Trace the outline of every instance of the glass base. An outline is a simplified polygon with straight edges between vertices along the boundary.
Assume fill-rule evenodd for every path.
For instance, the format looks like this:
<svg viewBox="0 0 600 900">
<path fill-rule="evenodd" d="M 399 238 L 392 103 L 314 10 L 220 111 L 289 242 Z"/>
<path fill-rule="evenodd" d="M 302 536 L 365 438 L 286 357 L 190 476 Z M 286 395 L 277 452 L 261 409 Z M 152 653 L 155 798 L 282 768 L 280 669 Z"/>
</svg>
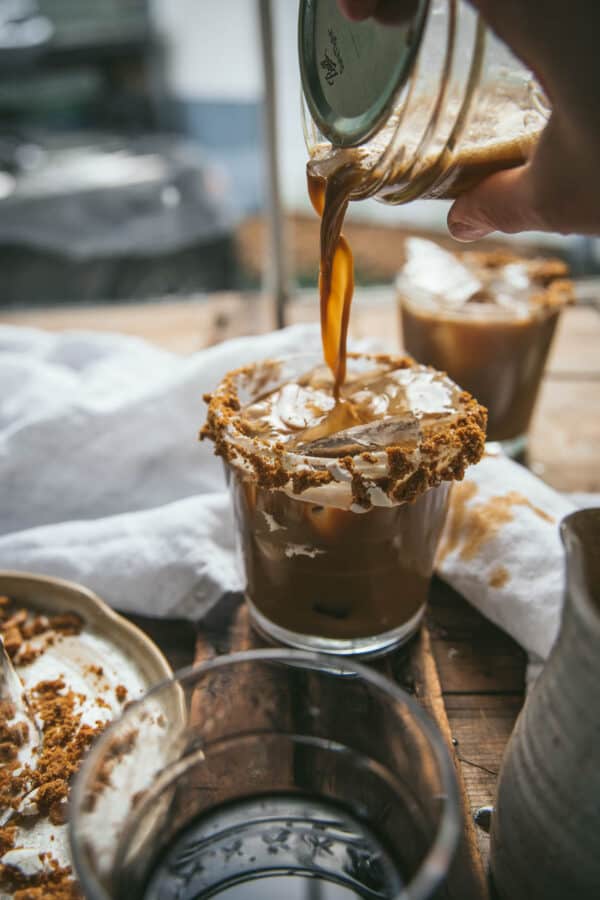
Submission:
<svg viewBox="0 0 600 900">
<path fill-rule="evenodd" d="M 417 632 L 425 611 L 425 606 L 421 607 L 413 617 L 401 626 L 381 634 L 344 640 L 294 632 L 277 625 L 263 615 L 247 596 L 246 598 L 252 625 L 264 638 L 273 643 L 303 650 L 316 651 L 342 656 L 355 656 L 372 658 L 386 654 L 405 643 Z"/>
<path fill-rule="evenodd" d="M 485 447 L 486 453 L 490 455 L 494 454 L 503 453 L 510 458 L 519 460 L 523 459 L 526 455 L 528 447 L 528 439 L 526 433 L 513 438 L 501 441 L 487 441 Z"/>
</svg>

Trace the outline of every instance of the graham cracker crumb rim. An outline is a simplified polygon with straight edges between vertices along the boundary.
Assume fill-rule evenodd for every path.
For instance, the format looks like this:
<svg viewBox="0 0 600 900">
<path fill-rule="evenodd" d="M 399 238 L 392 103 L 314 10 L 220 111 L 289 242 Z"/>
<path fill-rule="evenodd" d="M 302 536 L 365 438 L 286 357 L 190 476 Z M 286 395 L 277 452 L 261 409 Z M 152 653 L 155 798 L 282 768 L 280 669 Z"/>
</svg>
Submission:
<svg viewBox="0 0 600 900">
<path fill-rule="evenodd" d="M 286 359 L 261 361 L 241 367 L 226 374 L 215 390 L 209 395 L 207 419 L 200 433 L 200 439 L 208 438 L 214 442 L 216 455 L 221 456 L 227 465 L 264 488 L 282 490 L 299 496 L 311 489 L 323 488 L 332 482 L 345 486 L 352 494 L 352 504 L 364 509 L 374 505 L 374 495 L 394 504 L 412 501 L 420 494 L 444 481 L 461 480 L 468 465 L 478 462 L 484 452 L 487 411 L 467 392 L 461 392 L 455 418 L 428 434 L 424 434 L 416 450 L 409 452 L 400 445 L 392 445 L 384 449 L 349 457 L 350 464 L 337 457 L 315 457 L 287 450 L 281 444 L 245 433 L 239 414 L 242 407 L 239 397 L 238 384 L 241 379 L 249 378 L 262 368 L 266 372 L 275 371 Z M 348 358 L 372 360 L 376 364 L 389 366 L 390 371 L 402 368 L 434 369 L 416 363 L 411 357 L 387 354 L 352 353 Z"/>
</svg>

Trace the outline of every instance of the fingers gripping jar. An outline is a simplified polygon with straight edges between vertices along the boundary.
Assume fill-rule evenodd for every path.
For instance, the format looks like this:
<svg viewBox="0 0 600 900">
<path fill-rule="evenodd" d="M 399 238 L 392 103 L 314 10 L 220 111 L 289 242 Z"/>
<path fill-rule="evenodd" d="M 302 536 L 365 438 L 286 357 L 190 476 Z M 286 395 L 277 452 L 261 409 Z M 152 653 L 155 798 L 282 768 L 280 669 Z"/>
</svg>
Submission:
<svg viewBox="0 0 600 900">
<path fill-rule="evenodd" d="M 349 200 L 373 196 L 387 203 L 398 204 L 417 198 L 454 198 L 494 171 L 518 166 L 528 159 L 549 116 L 550 107 L 536 79 L 498 38 L 488 31 L 474 9 L 463 0 L 417 0 L 413 17 L 397 26 L 383 26 L 371 19 L 358 23 L 347 20 L 339 10 L 337 0 L 301 0 L 299 23 L 299 48 L 303 93 L 304 133 L 313 173 L 328 179 L 341 169 L 352 170 Z"/>
</svg>

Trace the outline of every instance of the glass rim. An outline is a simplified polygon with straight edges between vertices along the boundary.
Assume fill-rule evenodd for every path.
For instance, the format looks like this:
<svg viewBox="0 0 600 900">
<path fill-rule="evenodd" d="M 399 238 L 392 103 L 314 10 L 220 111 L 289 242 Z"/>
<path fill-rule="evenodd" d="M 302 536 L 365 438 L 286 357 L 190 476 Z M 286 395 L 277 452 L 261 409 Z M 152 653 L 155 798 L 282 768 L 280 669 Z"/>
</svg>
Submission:
<svg viewBox="0 0 600 900">
<path fill-rule="evenodd" d="M 223 376 L 210 396 L 208 418 L 211 428 L 200 433 L 221 445 L 219 453 L 227 467 L 264 487 L 285 492 L 291 497 L 311 503 L 362 512 L 375 508 L 389 508 L 413 501 L 443 483 L 457 480 L 457 471 L 479 461 L 476 437 L 483 448 L 482 409 L 474 398 L 461 392 L 453 401 L 453 408 L 445 428 L 437 433 L 435 443 L 423 450 L 426 443 L 419 427 L 415 446 L 389 445 L 336 456 L 314 456 L 292 450 L 259 437 L 246 434 L 231 414 L 232 394 L 240 409 L 239 388 L 250 390 L 243 381 L 261 371 L 260 366 L 277 368 L 306 360 L 306 366 L 323 361 L 317 351 L 305 351 L 252 362 Z M 425 375 L 442 376 L 453 389 L 461 390 L 446 375 L 418 362 L 406 353 L 383 353 L 363 351 L 347 353 L 348 364 L 364 362 L 413 373 L 416 379 Z M 283 372 L 273 376 L 272 390 L 295 375 Z M 414 409 L 414 424 L 420 421 L 422 411 Z M 277 482 L 269 483 L 272 471 L 281 479 Z M 465 424 L 468 440 L 457 426 Z M 255 465 L 253 458 L 259 458 L 268 465 Z M 401 457 L 402 467 L 396 472 L 397 457 Z M 264 393 L 265 384 L 261 380 L 260 387 Z"/>
<path fill-rule="evenodd" d="M 425 316 L 439 320 L 476 326 L 495 325 L 522 327 L 524 323 L 545 321 L 553 317 L 558 317 L 568 305 L 568 301 L 545 305 L 534 305 L 528 297 L 524 300 L 522 308 L 502 306 L 492 301 L 474 304 L 461 304 L 454 308 L 450 305 L 444 305 L 435 300 L 442 295 L 415 284 L 409 276 L 400 271 L 393 280 L 397 304 L 418 316 Z M 484 315 L 480 314 L 482 305 L 489 311 Z"/>
<path fill-rule="evenodd" d="M 69 804 L 71 812 L 81 809 L 88 774 L 92 773 L 105 745 L 136 712 L 161 693 L 174 687 L 186 687 L 199 680 L 210 671 L 246 663 L 263 662 L 303 665 L 308 668 L 350 676 L 354 675 L 408 709 L 428 742 L 438 766 L 443 788 L 443 807 L 435 836 L 425 856 L 412 879 L 393 900 L 426 900 L 439 885 L 447 872 L 454 856 L 461 832 L 461 807 L 456 772 L 444 737 L 429 715 L 417 701 L 389 678 L 359 663 L 327 654 L 308 651 L 274 648 L 260 648 L 217 656 L 198 665 L 191 665 L 180 670 L 152 687 L 140 698 L 131 702 L 120 716 L 113 720 L 93 744 L 74 780 Z M 68 827 L 69 844 L 76 876 L 89 900 L 112 900 L 87 863 L 87 855 L 79 837 L 74 816 L 70 816 Z"/>
</svg>

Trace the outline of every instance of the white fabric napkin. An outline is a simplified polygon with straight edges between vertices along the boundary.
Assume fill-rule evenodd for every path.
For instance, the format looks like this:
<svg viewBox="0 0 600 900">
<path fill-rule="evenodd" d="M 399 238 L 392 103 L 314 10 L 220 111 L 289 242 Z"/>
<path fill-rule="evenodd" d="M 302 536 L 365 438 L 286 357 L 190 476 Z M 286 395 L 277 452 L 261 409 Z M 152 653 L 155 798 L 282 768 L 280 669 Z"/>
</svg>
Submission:
<svg viewBox="0 0 600 900">
<path fill-rule="evenodd" d="M 207 443 L 197 444 L 196 435 L 205 413 L 202 394 L 214 387 L 225 371 L 251 360 L 301 351 L 319 344 L 315 326 L 298 326 L 262 336 L 229 341 L 184 359 L 131 337 L 71 332 L 57 335 L 5 326 L 0 327 L 0 567 L 26 570 L 68 578 L 85 584 L 118 609 L 150 615 L 200 618 L 224 592 L 242 589 L 243 580 L 235 561 L 232 518 L 220 463 Z M 450 516 L 440 552 L 438 573 L 489 618 L 513 636 L 536 659 L 545 659 L 557 633 L 562 597 L 564 563 L 557 522 L 575 506 L 522 467 L 501 456 L 488 456 L 455 488 Z"/>
<path fill-rule="evenodd" d="M 561 519 L 577 508 L 571 500 L 555 491 L 526 469 L 500 453 L 489 453 L 475 466 L 469 469 L 464 481 L 454 485 L 448 518 L 438 554 L 437 573 L 476 607 L 485 616 L 513 637 L 529 653 L 530 665 L 528 679 L 534 678 L 539 670 L 539 664 L 546 659 L 558 633 L 564 586 L 564 554 L 558 528 Z"/>
<path fill-rule="evenodd" d="M 206 414 L 202 394 L 214 388 L 225 372 L 249 361 L 300 352 L 320 344 L 316 326 L 303 325 L 256 337 L 229 341 L 185 358 L 155 347 L 139 339 L 119 335 L 75 332 L 56 334 L 1 325 L 0 329 L 0 567 L 25 570 L 67 578 L 83 583 L 120 610 L 158 616 L 200 617 L 225 592 L 243 587 L 234 560 L 233 524 L 221 465 L 208 442 L 199 443 L 196 436 Z"/>
</svg>

